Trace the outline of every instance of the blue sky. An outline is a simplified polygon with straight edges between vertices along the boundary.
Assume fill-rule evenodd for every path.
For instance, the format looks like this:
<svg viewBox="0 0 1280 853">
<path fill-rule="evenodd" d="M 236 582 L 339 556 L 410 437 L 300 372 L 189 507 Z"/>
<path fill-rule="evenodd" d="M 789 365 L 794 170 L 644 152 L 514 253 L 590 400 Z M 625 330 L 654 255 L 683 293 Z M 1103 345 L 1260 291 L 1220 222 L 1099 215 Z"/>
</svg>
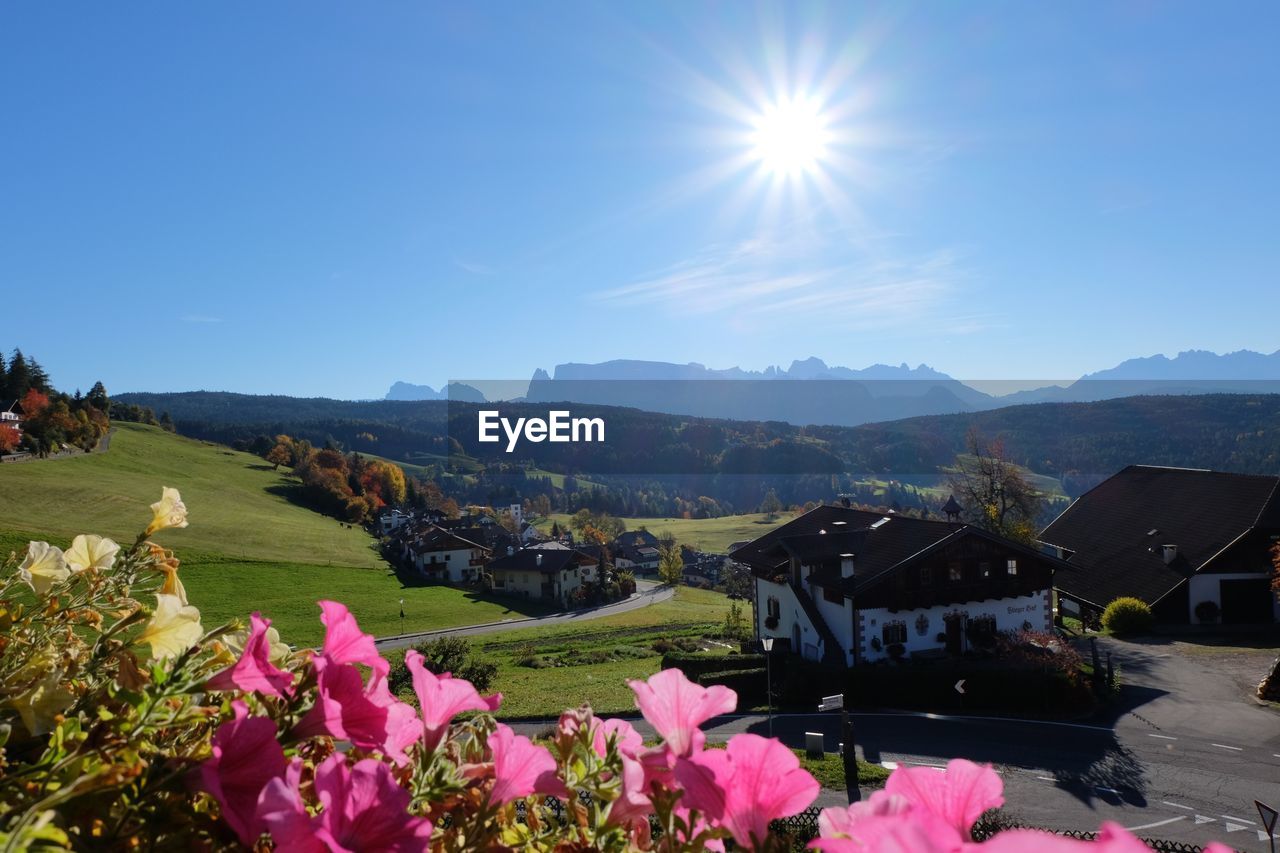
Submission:
<svg viewBox="0 0 1280 853">
<path fill-rule="evenodd" d="M 518 378 L 560 362 L 639 358 L 757 368 L 815 354 L 834 364 L 924 362 L 961 378 L 1069 378 L 1157 351 L 1278 349 L 1279 189 L 1280 8 L 1271 3 L 954 3 L 776 6 L 736 3 L 3 4 L 0 14 L 0 347 L 33 353 L 67 390 L 101 378 L 111 391 L 215 389 L 351 397 L 380 397 L 394 379 L 438 385 L 450 378 Z M 826 140 L 808 172 L 771 173 L 751 148 L 758 114 L 789 97 L 812 105 Z"/>
</svg>

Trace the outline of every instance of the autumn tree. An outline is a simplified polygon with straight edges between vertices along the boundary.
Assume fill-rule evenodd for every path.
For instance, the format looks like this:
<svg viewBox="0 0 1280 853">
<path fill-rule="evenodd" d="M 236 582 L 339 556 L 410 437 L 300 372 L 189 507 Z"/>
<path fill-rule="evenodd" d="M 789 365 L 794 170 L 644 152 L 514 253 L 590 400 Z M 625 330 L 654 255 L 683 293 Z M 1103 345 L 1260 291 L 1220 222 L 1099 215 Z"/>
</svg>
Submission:
<svg viewBox="0 0 1280 853">
<path fill-rule="evenodd" d="M 783 506 L 774 489 L 770 489 L 765 496 L 760 506 L 760 512 L 765 513 L 768 521 L 774 521 L 782 510 Z"/>
<path fill-rule="evenodd" d="M 679 546 L 675 544 L 673 540 L 661 542 L 658 572 L 660 580 L 667 585 L 677 585 L 683 580 L 684 561 Z"/>
<path fill-rule="evenodd" d="M 976 430 L 970 430 L 966 438 L 967 452 L 956 457 L 954 468 L 949 478 L 949 486 L 966 511 L 966 520 L 978 527 L 1014 540 L 1029 543 L 1034 540 L 1036 519 L 1043 505 L 1043 495 L 1033 487 L 1020 468 L 1009 460 L 1001 437 L 987 442 Z"/>
<path fill-rule="evenodd" d="M 278 470 L 280 465 L 284 465 L 289 466 L 292 461 L 292 454 L 289 448 L 282 444 L 276 444 L 266 455 L 266 461 L 273 465 L 273 470 Z"/>
<path fill-rule="evenodd" d="M 7 424 L 0 424 L 0 453 L 11 453 L 17 449 L 21 441 L 21 433 L 14 426 Z"/>
</svg>

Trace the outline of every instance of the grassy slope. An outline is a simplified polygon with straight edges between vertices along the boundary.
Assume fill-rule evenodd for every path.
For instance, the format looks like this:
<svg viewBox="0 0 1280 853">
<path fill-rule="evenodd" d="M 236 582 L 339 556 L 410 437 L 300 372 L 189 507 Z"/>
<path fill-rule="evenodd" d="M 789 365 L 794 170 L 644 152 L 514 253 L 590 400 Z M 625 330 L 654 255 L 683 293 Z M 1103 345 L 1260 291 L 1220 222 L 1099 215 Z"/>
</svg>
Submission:
<svg viewBox="0 0 1280 853">
<path fill-rule="evenodd" d="M 258 609 L 274 620 L 287 642 L 312 643 L 322 636 L 314 601 L 326 597 L 344 601 L 366 629 L 379 636 L 400 632 L 399 598 L 405 598 L 406 630 L 419 630 L 493 620 L 530 613 L 526 604 L 486 600 L 447 587 L 403 587 L 377 553 L 370 535 L 287 501 L 290 478 L 251 455 L 168 434 L 152 427 L 123 423 L 116 425 L 108 453 L 0 466 L 0 554 L 23 548 L 27 539 L 40 538 L 65 546 L 77 532 L 97 532 L 129 544 L 150 519 L 148 504 L 158 499 L 162 485 L 179 488 L 190 511 L 191 527 L 159 533 L 155 540 L 176 550 L 183 561 L 182 576 L 191 599 L 210 625 Z"/>
<path fill-rule="evenodd" d="M 697 634 L 722 628 L 730 600 L 724 594 L 679 587 L 673 599 L 633 611 L 571 625 L 556 625 L 518 630 L 471 640 L 476 653 L 499 664 L 494 689 L 504 694 L 501 717 L 554 717 L 566 708 L 587 701 L 601 714 L 634 711 L 634 696 L 625 683 L 632 678 L 646 678 L 659 670 L 661 655 L 651 649 L 654 639 Z M 624 646 L 647 652 L 643 657 L 599 663 L 537 669 L 517 665 L 515 661 L 526 652 L 547 655 L 612 648 Z"/>
<path fill-rule="evenodd" d="M 773 522 L 765 522 L 765 514 L 734 515 L 711 519 L 684 519 L 626 518 L 622 519 L 630 531 L 643 526 L 658 536 L 669 531 L 681 545 L 699 546 L 702 550 L 718 553 L 725 553 L 730 542 L 757 538 L 773 528 L 794 518 L 788 513 L 783 513 Z M 539 523 L 544 529 L 549 529 L 553 520 L 559 522 L 562 527 L 567 524 L 571 516 L 564 514 L 554 514 Z"/>
</svg>

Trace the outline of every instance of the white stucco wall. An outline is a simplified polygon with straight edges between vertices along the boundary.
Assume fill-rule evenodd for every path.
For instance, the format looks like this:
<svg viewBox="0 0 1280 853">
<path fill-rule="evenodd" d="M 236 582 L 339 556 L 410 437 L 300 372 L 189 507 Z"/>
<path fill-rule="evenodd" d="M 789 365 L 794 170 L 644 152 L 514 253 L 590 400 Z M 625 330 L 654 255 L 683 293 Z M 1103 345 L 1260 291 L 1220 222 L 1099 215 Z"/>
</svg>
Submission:
<svg viewBox="0 0 1280 853">
<path fill-rule="evenodd" d="M 806 580 L 805 587 L 815 604 L 819 614 L 838 641 L 844 656 L 846 665 L 852 665 L 854 661 L 853 655 L 854 639 L 852 602 L 844 598 L 839 604 L 825 600 L 822 588 L 810 585 Z"/>
<path fill-rule="evenodd" d="M 757 636 L 793 640 L 793 626 L 800 626 L 801 649 L 793 650 L 804 654 L 808 648 L 806 656 L 819 661 L 823 653 L 823 641 L 802 607 L 790 585 L 785 583 L 779 584 L 756 577 L 757 610 Z M 772 597 L 779 601 L 779 622 L 775 628 L 767 628 L 766 623 L 769 614 L 768 601 Z"/>
<path fill-rule="evenodd" d="M 415 556 L 415 566 L 424 574 L 430 571 L 436 572 L 445 571 L 447 579 L 451 582 L 460 582 L 464 580 L 464 572 L 467 578 L 474 578 L 478 573 L 481 567 L 471 567 L 470 562 L 474 549 L 459 549 L 457 550 L 422 553 Z M 433 556 L 437 561 L 434 565 L 430 562 Z"/>
<path fill-rule="evenodd" d="M 1195 608 L 1201 601 L 1212 601 L 1221 608 L 1220 588 L 1219 580 L 1236 580 L 1257 579 L 1267 575 L 1256 573 L 1230 573 L 1218 574 L 1206 573 L 1192 576 L 1189 580 L 1189 588 L 1188 617 L 1191 624 L 1203 624 L 1195 617 Z M 1280 621 L 1280 601 L 1272 599 L 1273 619 Z"/>
<path fill-rule="evenodd" d="M 880 651 L 871 646 L 872 637 L 882 638 L 883 626 L 888 622 L 900 621 L 906 624 L 907 639 L 904 644 L 907 654 L 945 648 L 935 637 L 945 631 L 944 615 L 956 611 L 963 611 L 972 619 L 985 616 L 995 616 L 997 631 L 1011 631 L 1023 629 L 1023 622 L 1030 622 L 1034 630 L 1049 631 L 1051 627 L 1050 590 L 1042 590 L 1027 596 L 967 603 L 959 605 L 952 604 L 912 610 L 900 610 L 895 613 L 885 608 L 868 608 L 857 612 L 861 627 L 861 643 L 858 649 L 858 659 L 862 662 L 869 662 L 889 657 L 882 639 Z M 924 634 L 919 635 L 915 622 L 923 612 L 930 624 Z"/>
</svg>

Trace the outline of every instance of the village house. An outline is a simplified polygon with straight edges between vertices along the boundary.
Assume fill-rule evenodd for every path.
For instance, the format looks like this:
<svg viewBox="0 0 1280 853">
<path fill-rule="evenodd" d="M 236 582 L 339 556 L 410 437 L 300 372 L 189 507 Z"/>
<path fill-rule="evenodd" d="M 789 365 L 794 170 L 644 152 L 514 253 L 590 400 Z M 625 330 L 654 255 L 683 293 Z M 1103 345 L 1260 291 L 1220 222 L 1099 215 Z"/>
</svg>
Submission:
<svg viewBox="0 0 1280 853">
<path fill-rule="evenodd" d="M 730 559 L 749 566 L 754 577 L 755 636 L 774 638 L 793 653 L 841 667 L 894 657 L 959 655 L 990 644 L 998 632 L 1051 629 L 1051 597 L 1054 573 L 1065 565 L 1055 557 L 955 520 L 938 522 L 824 504 L 733 551 Z"/>
<path fill-rule="evenodd" d="M 660 559 L 658 538 L 648 530 L 628 531 L 618 536 L 611 545 L 615 568 L 628 569 L 638 573 L 652 573 L 658 570 Z"/>
<path fill-rule="evenodd" d="M 404 525 L 413 521 L 414 517 L 412 513 L 407 513 L 397 508 L 385 509 L 379 516 L 378 520 L 380 533 L 384 536 L 387 536 Z"/>
<path fill-rule="evenodd" d="M 1268 624 L 1280 621 L 1280 606 L 1270 588 L 1271 551 L 1280 541 L 1280 477 L 1132 464 L 1081 496 L 1040 533 L 1039 540 L 1073 569 L 1056 576 L 1060 612 L 1094 621 L 1108 603 L 1118 597 L 1132 596 L 1149 603 L 1158 622 L 1169 624 Z"/>
<path fill-rule="evenodd" d="M 401 556 L 428 580 L 466 583 L 478 581 L 491 549 L 480 543 L 453 531 L 433 526 L 427 526 L 404 538 Z"/>
<path fill-rule="evenodd" d="M 20 404 L 17 400 L 4 401 L 0 399 L 0 425 L 9 426 L 21 432 L 22 426 L 23 416 Z"/>
<path fill-rule="evenodd" d="M 584 569 L 589 575 L 596 569 L 597 561 L 578 551 L 555 543 L 515 550 L 490 562 L 486 570 L 492 575 L 493 591 L 543 601 L 564 607 L 571 605 L 575 591 L 582 587 Z"/>
</svg>

